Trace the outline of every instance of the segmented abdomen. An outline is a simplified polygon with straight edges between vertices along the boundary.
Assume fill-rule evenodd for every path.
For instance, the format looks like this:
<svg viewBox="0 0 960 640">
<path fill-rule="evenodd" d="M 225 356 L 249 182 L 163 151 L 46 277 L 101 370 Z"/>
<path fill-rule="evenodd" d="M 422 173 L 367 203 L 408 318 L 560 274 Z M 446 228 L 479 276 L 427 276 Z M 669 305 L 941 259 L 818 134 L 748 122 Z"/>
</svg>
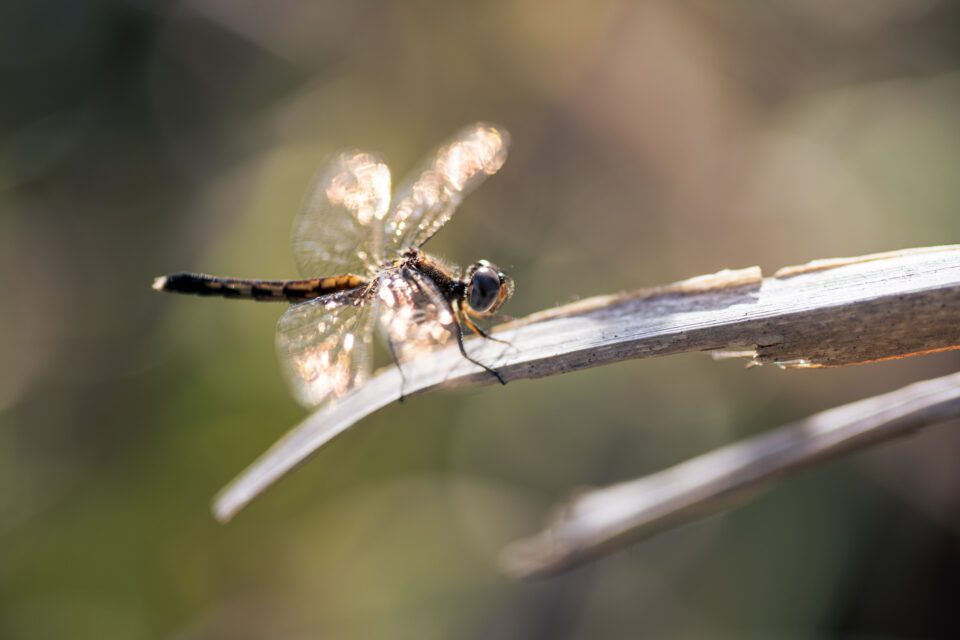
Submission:
<svg viewBox="0 0 960 640">
<path fill-rule="evenodd" d="M 302 280 L 286 280 L 272 281 L 217 277 L 203 274 L 185 273 L 178 273 L 157 278 L 152 287 L 157 290 L 196 295 L 255 300 L 259 301 L 300 302 L 313 299 L 326 294 L 353 289 L 364 285 L 368 282 L 366 278 L 352 274 Z"/>
</svg>

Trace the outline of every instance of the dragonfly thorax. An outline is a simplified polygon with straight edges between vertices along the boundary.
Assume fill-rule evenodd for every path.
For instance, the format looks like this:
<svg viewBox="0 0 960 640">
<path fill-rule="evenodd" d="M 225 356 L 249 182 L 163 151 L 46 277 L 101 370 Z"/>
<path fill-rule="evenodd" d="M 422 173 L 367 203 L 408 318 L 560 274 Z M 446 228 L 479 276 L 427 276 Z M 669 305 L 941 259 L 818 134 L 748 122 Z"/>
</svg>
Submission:
<svg viewBox="0 0 960 640">
<path fill-rule="evenodd" d="M 427 275 L 448 298 L 456 301 L 465 312 L 477 317 L 486 317 L 494 315 L 512 295 L 514 290 L 513 280 L 501 271 L 497 266 L 486 260 L 479 260 L 468 267 L 463 278 L 458 278 L 455 270 L 417 248 L 409 248 L 402 253 L 395 266 L 401 268 L 405 266 L 414 268 Z"/>
</svg>

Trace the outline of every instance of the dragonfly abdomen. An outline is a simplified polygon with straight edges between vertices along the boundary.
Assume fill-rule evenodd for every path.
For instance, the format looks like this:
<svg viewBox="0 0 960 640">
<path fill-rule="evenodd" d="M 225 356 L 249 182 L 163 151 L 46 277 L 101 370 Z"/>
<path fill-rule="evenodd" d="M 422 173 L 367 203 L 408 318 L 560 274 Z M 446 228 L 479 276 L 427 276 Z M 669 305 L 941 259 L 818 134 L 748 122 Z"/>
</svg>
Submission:
<svg viewBox="0 0 960 640">
<path fill-rule="evenodd" d="M 155 290 L 197 295 L 263 301 L 289 302 L 294 303 L 309 300 L 331 293 L 353 289 L 366 284 L 367 280 L 360 276 L 352 274 L 302 280 L 284 280 L 272 281 L 218 277 L 204 274 L 184 273 L 176 273 L 155 279 L 153 286 Z"/>
</svg>

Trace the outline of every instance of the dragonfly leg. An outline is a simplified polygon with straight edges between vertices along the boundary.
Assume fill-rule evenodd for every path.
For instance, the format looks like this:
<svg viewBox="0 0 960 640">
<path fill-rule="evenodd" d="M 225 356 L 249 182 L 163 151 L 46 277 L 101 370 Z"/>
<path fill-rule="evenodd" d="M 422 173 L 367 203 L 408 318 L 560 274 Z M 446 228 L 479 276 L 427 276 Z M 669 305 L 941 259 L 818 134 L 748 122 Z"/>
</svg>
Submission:
<svg viewBox="0 0 960 640">
<path fill-rule="evenodd" d="M 513 347 L 512 343 L 502 339 L 498 338 L 492 336 L 475 323 L 461 310 L 460 316 L 463 322 L 475 333 L 485 339 L 507 345 Z"/>
<path fill-rule="evenodd" d="M 500 383 L 502 385 L 506 385 L 506 383 L 498 371 L 469 356 L 465 348 L 463 340 L 463 331 L 460 322 L 454 322 L 456 336 L 459 349 L 463 357 L 469 361 L 481 367 L 496 378 Z M 467 324 L 473 329 L 472 322 Z M 461 312 L 460 316 L 465 318 Z"/>
<path fill-rule="evenodd" d="M 450 314 L 453 320 L 453 326 L 452 330 L 456 337 L 459 349 L 464 358 L 482 368 L 495 377 L 503 385 L 507 384 L 498 371 L 480 362 L 469 355 L 464 347 L 461 319 L 463 315 L 462 308 L 456 303 L 442 297 L 437 291 L 431 302 L 439 308 L 445 308 Z M 424 277 L 415 270 L 405 267 L 402 271 L 403 275 L 417 286 L 424 295 L 431 295 L 430 283 L 426 282 Z"/>
<path fill-rule="evenodd" d="M 398 357 L 392 340 L 388 337 L 386 340 L 387 346 L 393 360 L 396 365 L 401 377 L 400 393 L 399 395 L 398 402 L 404 402 L 405 396 L 406 377 L 401 363 Z"/>
</svg>

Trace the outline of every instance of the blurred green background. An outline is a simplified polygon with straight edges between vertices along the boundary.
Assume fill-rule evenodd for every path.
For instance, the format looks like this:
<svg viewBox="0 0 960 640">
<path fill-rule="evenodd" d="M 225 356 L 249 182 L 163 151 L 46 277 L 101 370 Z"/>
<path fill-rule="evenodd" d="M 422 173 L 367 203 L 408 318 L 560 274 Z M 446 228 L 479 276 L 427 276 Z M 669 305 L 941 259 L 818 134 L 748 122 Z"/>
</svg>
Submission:
<svg viewBox="0 0 960 640">
<path fill-rule="evenodd" d="M 289 227 L 313 171 L 334 150 L 358 146 L 383 151 L 397 176 L 461 125 L 484 118 L 511 131 L 513 148 L 504 170 L 471 196 L 430 249 L 463 265 L 484 256 L 513 273 L 518 292 L 505 311 L 517 316 L 586 296 L 663 283 L 717 270 L 759 264 L 766 271 L 812 259 L 960 241 L 960 4 L 944 0 L 600 1 L 435 2 L 192 0 L 32 0 L 0 7 L 0 484 L 0 638 L 927 638 L 960 636 L 960 437 L 955 424 L 808 472 L 731 514 L 668 532 L 569 575 L 540 583 L 516 584 L 498 575 L 495 557 L 504 543 L 536 531 L 551 508 L 579 488 L 634 477 L 812 412 L 958 369 L 956 354 L 829 371 L 752 370 L 697 355 L 631 362 L 549 379 L 411 398 L 364 421 L 224 527 L 208 515 L 212 495 L 304 415 L 283 387 L 273 351 L 273 330 L 282 307 L 156 295 L 149 286 L 153 276 L 182 269 L 267 279 L 294 276 Z"/>
</svg>

